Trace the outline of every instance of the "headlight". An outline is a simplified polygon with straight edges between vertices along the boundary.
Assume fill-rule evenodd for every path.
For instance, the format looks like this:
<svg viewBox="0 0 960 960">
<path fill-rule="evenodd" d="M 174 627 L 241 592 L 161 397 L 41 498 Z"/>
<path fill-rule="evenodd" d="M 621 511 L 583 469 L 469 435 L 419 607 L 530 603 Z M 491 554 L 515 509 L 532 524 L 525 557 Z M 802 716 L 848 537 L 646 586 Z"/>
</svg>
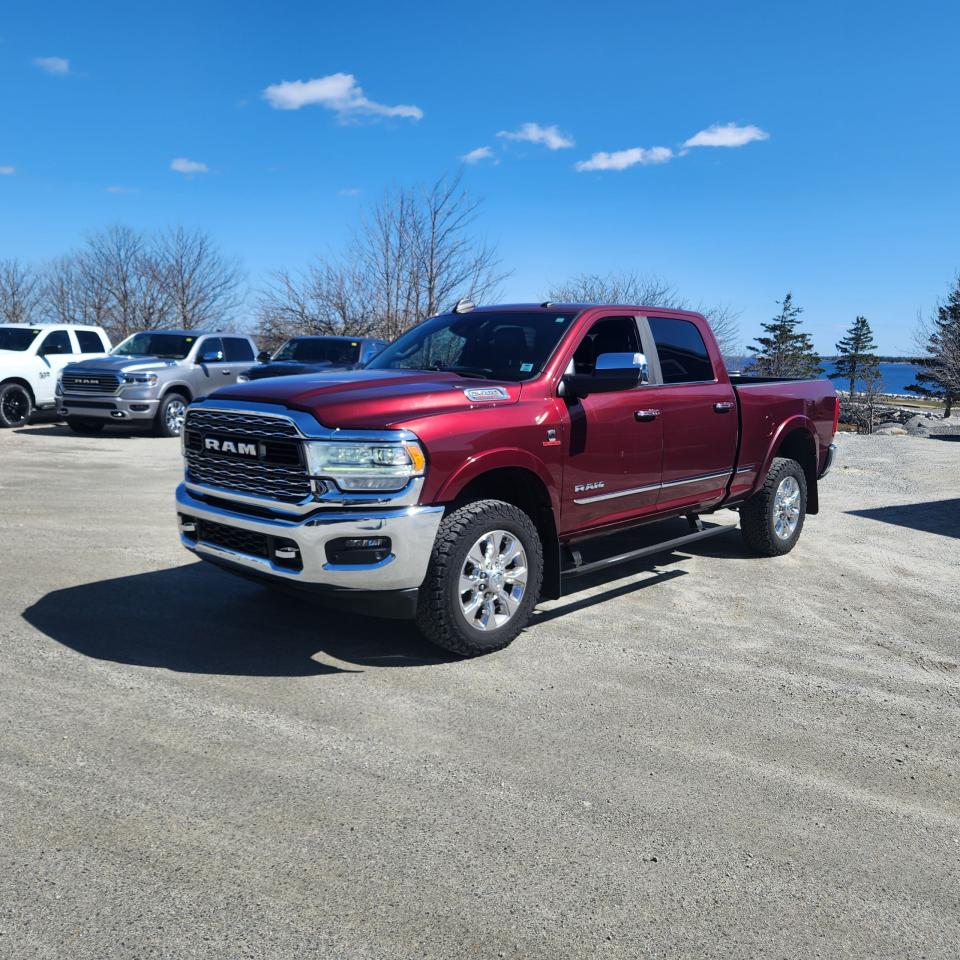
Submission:
<svg viewBox="0 0 960 960">
<path fill-rule="evenodd" d="M 123 381 L 126 384 L 134 384 L 154 386 L 158 384 L 158 376 L 154 373 L 148 373 L 142 374 L 134 373 L 132 374 L 124 374 Z"/>
<path fill-rule="evenodd" d="M 411 478 L 422 476 L 425 468 L 425 454 L 417 442 L 391 443 L 378 443 L 319 441 L 304 444 L 310 476 L 332 479 L 343 491 L 396 491 L 402 489 Z"/>
</svg>

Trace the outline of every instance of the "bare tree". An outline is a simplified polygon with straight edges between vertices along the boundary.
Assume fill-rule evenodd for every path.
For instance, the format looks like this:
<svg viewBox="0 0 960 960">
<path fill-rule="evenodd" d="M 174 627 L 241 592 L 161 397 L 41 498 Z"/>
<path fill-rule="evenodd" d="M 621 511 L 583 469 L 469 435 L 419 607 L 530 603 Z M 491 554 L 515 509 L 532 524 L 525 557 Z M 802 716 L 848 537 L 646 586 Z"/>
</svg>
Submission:
<svg viewBox="0 0 960 960">
<path fill-rule="evenodd" d="M 319 261 L 300 274 L 292 274 L 286 270 L 276 272 L 261 293 L 257 304 L 258 322 L 258 338 L 263 346 L 272 350 L 291 337 L 299 335 L 339 335 L 364 336 L 375 332 L 377 321 L 363 278 L 347 267 Z"/>
<path fill-rule="evenodd" d="M 42 278 L 37 271 L 15 259 L 0 260 L 0 323 L 34 323 L 39 320 L 42 304 Z"/>
<path fill-rule="evenodd" d="M 724 357 L 737 356 L 740 347 L 738 319 L 739 315 L 727 306 L 719 305 L 705 308 L 702 304 L 694 306 L 680 294 L 675 286 L 659 277 L 630 271 L 602 274 L 581 273 L 562 284 L 551 287 L 548 298 L 556 302 L 649 306 L 677 309 L 690 309 L 700 311 L 709 322 Z"/>
<path fill-rule="evenodd" d="M 172 323 L 183 329 L 205 328 L 213 329 L 228 320 L 240 304 L 242 274 L 238 263 L 223 256 L 206 233 L 177 226 L 161 234 L 144 254 L 143 266 L 150 275 L 151 284 L 144 284 L 144 294 L 150 292 L 155 309 L 160 310 L 163 303 Z"/>
<path fill-rule="evenodd" d="M 475 229 L 481 203 L 465 193 L 459 174 L 426 185 L 392 189 L 365 214 L 341 256 L 321 261 L 297 276 L 284 271 L 274 274 L 271 284 L 261 293 L 258 304 L 258 334 L 265 342 L 296 334 L 336 332 L 351 335 L 374 334 L 391 340 L 423 318 L 436 314 L 462 297 L 491 298 L 507 274 L 501 270 L 494 247 L 477 236 Z"/>
<path fill-rule="evenodd" d="M 916 383 L 908 386 L 907 390 L 929 398 L 942 400 L 945 405 L 944 417 L 950 418 L 954 405 L 960 403 L 960 274 L 955 279 L 946 299 L 938 303 L 934 315 L 929 318 L 919 317 L 916 333 L 916 343 L 926 355 L 924 365 L 916 377 Z"/>
</svg>

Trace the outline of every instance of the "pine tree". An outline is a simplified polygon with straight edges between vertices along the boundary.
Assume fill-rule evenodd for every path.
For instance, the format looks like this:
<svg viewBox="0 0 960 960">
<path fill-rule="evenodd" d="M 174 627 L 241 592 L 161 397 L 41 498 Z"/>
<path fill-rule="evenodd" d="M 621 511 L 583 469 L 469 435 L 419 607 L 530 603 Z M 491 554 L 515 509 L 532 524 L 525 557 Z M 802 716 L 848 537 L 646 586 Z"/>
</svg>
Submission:
<svg viewBox="0 0 960 960">
<path fill-rule="evenodd" d="M 760 376 L 813 378 L 823 374 L 819 356 L 815 351 L 810 335 L 798 329 L 803 308 L 793 305 L 792 292 L 788 292 L 782 301 L 778 301 L 781 307 L 780 313 L 762 327 L 767 335 L 755 338 L 758 346 L 750 345 L 746 348 L 755 355 L 748 368 L 750 372 Z"/>
<path fill-rule="evenodd" d="M 850 398 L 854 397 L 856 381 L 873 381 L 879 376 L 879 359 L 874 352 L 877 348 L 868 319 L 862 316 L 857 316 L 845 335 L 836 345 L 838 355 L 834 363 L 835 368 L 833 376 L 848 380 L 850 389 Z"/>
<path fill-rule="evenodd" d="M 917 384 L 908 385 L 907 390 L 924 396 L 942 399 L 945 404 L 945 416 L 950 418 L 954 403 L 960 402 L 960 276 L 957 276 L 945 303 L 938 305 L 936 314 L 929 323 L 921 322 L 921 330 L 924 337 L 928 357 L 924 369 L 916 375 Z"/>
</svg>

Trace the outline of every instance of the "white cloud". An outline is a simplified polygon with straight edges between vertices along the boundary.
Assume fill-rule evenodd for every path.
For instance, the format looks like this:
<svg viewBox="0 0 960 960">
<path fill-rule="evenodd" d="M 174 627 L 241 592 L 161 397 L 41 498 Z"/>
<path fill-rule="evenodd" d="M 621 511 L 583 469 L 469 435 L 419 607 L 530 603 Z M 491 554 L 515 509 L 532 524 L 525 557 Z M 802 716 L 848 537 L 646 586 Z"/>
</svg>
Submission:
<svg viewBox="0 0 960 960">
<path fill-rule="evenodd" d="M 740 147 L 754 141 L 763 141 L 769 139 L 769 134 L 755 125 L 738 126 L 734 123 L 714 124 L 706 129 L 700 131 L 684 142 L 683 146 L 687 148 L 696 147 Z"/>
<path fill-rule="evenodd" d="M 521 125 L 519 129 L 515 131 L 500 130 L 496 136 L 506 139 L 541 144 L 551 150 L 555 150 L 573 147 L 575 143 L 572 137 L 563 133 L 554 125 L 545 127 L 533 122 L 528 122 Z"/>
<path fill-rule="evenodd" d="M 207 164 L 183 157 L 173 159 L 170 165 L 170 170 L 184 174 L 207 173 L 209 169 Z"/>
<path fill-rule="evenodd" d="M 389 117 L 397 117 L 418 120 L 423 117 L 423 112 L 418 106 L 403 104 L 391 106 L 375 102 L 367 98 L 352 74 L 336 73 L 324 77 L 302 81 L 286 81 L 268 86 L 262 95 L 273 108 L 283 110 L 297 110 L 305 106 L 316 105 L 332 110 L 342 119 L 363 115 Z"/>
<path fill-rule="evenodd" d="M 361 188 L 357 187 L 345 187 L 338 190 L 338 195 L 345 197 L 352 197 L 360 195 L 362 192 Z"/>
<path fill-rule="evenodd" d="M 659 146 L 647 149 L 639 147 L 611 152 L 598 152 L 593 154 L 589 160 L 581 161 L 575 164 L 575 169 L 580 172 L 607 170 L 620 171 L 636 165 L 653 165 L 664 164 L 673 158 L 674 154 L 670 148 Z"/>
<path fill-rule="evenodd" d="M 0 175 L 11 175 L 15 174 L 16 170 L 15 166 L 9 165 L 0 166 Z"/>
<path fill-rule="evenodd" d="M 484 160 L 492 158 L 493 154 L 490 146 L 482 146 L 472 150 L 461 156 L 461 160 L 467 164 L 474 164 Z"/>
<path fill-rule="evenodd" d="M 70 73 L 70 65 L 68 59 L 57 57 L 39 57 L 33 59 L 33 64 L 42 70 L 50 74 L 57 75 L 66 75 Z"/>
<path fill-rule="evenodd" d="M 110 185 L 105 188 L 105 191 L 112 194 L 128 194 L 137 192 L 136 188 L 119 185 Z"/>
</svg>

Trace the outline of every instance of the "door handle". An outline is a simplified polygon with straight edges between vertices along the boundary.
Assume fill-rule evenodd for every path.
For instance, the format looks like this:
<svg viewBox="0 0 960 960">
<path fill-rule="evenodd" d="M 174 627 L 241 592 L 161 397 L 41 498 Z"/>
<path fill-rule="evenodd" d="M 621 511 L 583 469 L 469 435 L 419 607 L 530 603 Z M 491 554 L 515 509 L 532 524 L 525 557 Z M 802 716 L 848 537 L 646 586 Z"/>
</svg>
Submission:
<svg viewBox="0 0 960 960">
<path fill-rule="evenodd" d="M 232 372 L 233 371 L 227 370 L 223 370 L 221 371 L 224 376 L 230 376 Z"/>
<path fill-rule="evenodd" d="M 636 421 L 641 422 L 647 422 L 655 420 L 660 414 L 662 412 L 658 409 L 643 409 L 635 411 L 634 416 Z"/>
<path fill-rule="evenodd" d="M 735 405 L 731 400 L 714 403 L 713 408 L 716 413 L 725 413 L 731 411 Z"/>
</svg>

